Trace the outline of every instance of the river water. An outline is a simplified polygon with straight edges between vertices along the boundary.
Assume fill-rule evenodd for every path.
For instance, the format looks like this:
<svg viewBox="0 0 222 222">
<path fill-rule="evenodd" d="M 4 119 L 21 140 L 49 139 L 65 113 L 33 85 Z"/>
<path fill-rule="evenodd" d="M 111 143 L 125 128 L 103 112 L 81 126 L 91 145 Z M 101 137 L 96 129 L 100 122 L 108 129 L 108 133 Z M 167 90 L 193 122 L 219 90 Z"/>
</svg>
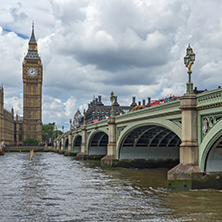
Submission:
<svg viewBox="0 0 222 222">
<path fill-rule="evenodd" d="M 167 183 L 166 176 L 167 169 L 127 169 L 123 168 L 105 169 L 101 169 L 99 161 L 79 161 L 75 160 L 71 157 L 67 157 L 54 153 L 35 153 L 31 162 L 29 153 L 6 153 L 5 156 L 0 156 L 0 221 L 7 222 L 22 221 L 40 222 L 57 221 L 150 221 L 222 221 L 222 191 L 216 190 L 203 190 L 181 191 L 170 190 L 166 188 Z"/>
</svg>

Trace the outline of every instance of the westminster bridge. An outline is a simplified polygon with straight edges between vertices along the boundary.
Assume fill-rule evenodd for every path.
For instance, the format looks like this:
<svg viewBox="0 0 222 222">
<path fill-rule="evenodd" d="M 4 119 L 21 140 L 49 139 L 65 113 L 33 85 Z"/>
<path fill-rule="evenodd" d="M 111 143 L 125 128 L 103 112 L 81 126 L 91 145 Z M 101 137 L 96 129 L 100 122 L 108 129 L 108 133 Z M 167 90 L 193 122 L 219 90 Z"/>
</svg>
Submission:
<svg viewBox="0 0 222 222">
<path fill-rule="evenodd" d="M 87 125 L 83 124 L 80 128 L 65 133 L 55 141 L 54 148 L 57 152 L 75 155 L 79 159 L 101 159 L 102 166 L 110 166 L 163 167 L 176 166 L 168 172 L 168 185 L 172 187 L 183 186 L 188 188 L 209 187 L 221 188 L 222 164 L 222 88 L 198 94 L 188 94 L 183 96 L 178 100 L 117 116 L 110 116 L 108 120 L 101 121 Z"/>
</svg>

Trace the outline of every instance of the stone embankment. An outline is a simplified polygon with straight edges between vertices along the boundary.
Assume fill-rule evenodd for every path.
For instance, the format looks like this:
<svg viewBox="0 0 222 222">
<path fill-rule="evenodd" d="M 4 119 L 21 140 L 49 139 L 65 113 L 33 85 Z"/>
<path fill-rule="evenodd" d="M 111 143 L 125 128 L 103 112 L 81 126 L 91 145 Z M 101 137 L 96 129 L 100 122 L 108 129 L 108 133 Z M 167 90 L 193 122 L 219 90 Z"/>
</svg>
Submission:
<svg viewBox="0 0 222 222">
<path fill-rule="evenodd" d="M 30 150 L 34 150 L 36 152 L 47 152 L 52 150 L 52 147 L 48 146 L 47 147 L 45 146 L 9 146 L 5 148 L 5 152 L 29 152 Z"/>
</svg>

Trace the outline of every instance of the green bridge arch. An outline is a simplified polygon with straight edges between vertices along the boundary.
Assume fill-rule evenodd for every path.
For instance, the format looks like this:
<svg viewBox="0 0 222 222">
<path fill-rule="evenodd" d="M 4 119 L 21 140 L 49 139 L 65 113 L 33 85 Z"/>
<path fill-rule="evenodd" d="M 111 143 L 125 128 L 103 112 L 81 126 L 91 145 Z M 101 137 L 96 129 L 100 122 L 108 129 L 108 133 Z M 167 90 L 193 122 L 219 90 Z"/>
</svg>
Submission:
<svg viewBox="0 0 222 222">
<path fill-rule="evenodd" d="M 76 153 L 81 152 L 81 140 L 79 146 L 75 146 L 78 139 L 83 137 L 82 136 L 81 134 L 75 134 L 74 136 L 73 134 L 72 141 L 72 147 L 71 148 L 72 152 Z"/>
<path fill-rule="evenodd" d="M 68 150 L 69 138 L 67 136 L 64 140 L 64 142 L 63 146 L 64 146 L 63 148 L 66 152 Z"/>
<path fill-rule="evenodd" d="M 108 130 L 104 128 L 102 128 L 100 129 L 95 131 L 91 131 L 87 138 L 87 143 L 86 150 L 87 154 L 90 154 L 90 150 L 92 147 L 91 148 L 91 143 L 94 138 L 97 134 L 101 134 L 101 133 L 108 136 Z M 97 153 L 95 149 L 93 152 L 93 154 L 105 154 L 106 156 L 107 150 L 107 144 L 106 146 L 106 151 L 104 146 L 103 148 L 100 148 L 100 151 L 99 149 Z M 108 140 L 107 143 L 108 145 Z"/>
<path fill-rule="evenodd" d="M 59 140 L 59 142 L 58 149 L 61 150 L 61 140 Z"/>
<path fill-rule="evenodd" d="M 222 136 L 222 119 L 216 123 L 210 130 L 206 135 L 203 140 L 201 144 L 199 146 L 199 165 L 201 170 L 204 171 L 205 171 L 207 160 L 208 155 L 211 150 L 213 146 Z"/>
<path fill-rule="evenodd" d="M 141 127 L 146 126 L 155 126 L 165 128 L 171 131 L 175 134 L 181 139 L 182 139 L 182 129 L 177 125 L 171 121 L 167 119 L 163 118 L 160 119 L 162 120 L 153 119 L 145 121 L 147 122 L 142 121 L 138 122 L 133 122 L 124 128 L 122 132 L 120 133 L 116 146 L 116 152 L 118 160 L 120 157 L 120 153 L 121 145 L 129 133 Z"/>
</svg>

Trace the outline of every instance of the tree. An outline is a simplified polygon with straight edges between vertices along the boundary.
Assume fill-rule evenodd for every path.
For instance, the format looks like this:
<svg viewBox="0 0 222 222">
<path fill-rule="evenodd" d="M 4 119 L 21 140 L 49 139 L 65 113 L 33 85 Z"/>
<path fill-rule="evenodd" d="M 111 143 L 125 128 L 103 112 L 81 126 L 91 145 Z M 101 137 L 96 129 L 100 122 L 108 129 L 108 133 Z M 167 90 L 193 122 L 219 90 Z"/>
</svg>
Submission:
<svg viewBox="0 0 222 222">
<path fill-rule="evenodd" d="M 42 132 L 42 139 L 43 141 L 47 141 L 48 137 L 48 133 L 44 132 Z"/>
<path fill-rule="evenodd" d="M 42 126 L 42 140 L 48 144 L 48 145 L 52 143 L 54 139 L 58 137 L 58 135 L 64 134 L 61 132 L 63 131 L 58 130 L 54 130 L 54 129 L 53 125 L 49 124 L 45 124 L 43 125 Z"/>
<path fill-rule="evenodd" d="M 57 138 L 58 136 L 63 134 L 63 132 L 59 130 L 55 130 L 53 133 L 52 138 L 53 140 Z"/>
<path fill-rule="evenodd" d="M 33 145 L 31 146 L 35 145 L 38 145 L 38 141 L 34 138 L 28 138 L 22 143 L 25 145 Z"/>
</svg>

